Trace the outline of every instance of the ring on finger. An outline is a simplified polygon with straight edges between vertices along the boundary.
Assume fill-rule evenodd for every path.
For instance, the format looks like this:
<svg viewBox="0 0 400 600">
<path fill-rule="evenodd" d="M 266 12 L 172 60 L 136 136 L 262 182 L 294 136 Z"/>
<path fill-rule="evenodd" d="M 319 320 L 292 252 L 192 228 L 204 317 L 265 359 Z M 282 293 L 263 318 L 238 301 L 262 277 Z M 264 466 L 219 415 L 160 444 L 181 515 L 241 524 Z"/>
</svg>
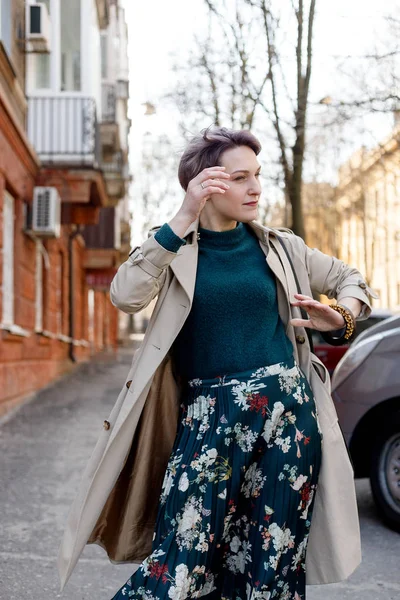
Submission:
<svg viewBox="0 0 400 600">
<path fill-rule="evenodd" d="M 206 186 L 204 186 L 204 182 L 201 182 L 200 184 L 203 190 L 204 189 L 205 189 Z"/>
</svg>

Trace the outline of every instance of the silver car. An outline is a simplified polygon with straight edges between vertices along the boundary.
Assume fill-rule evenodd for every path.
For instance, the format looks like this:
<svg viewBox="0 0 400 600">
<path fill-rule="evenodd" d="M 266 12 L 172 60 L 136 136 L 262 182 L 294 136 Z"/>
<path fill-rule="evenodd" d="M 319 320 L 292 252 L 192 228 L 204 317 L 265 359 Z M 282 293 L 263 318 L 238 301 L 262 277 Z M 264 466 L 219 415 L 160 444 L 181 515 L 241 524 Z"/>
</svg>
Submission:
<svg viewBox="0 0 400 600">
<path fill-rule="evenodd" d="M 381 322 L 366 330 L 358 336 L 338 364 L 332 376 L 332 385 L 333 397 L 342 429 L 348 446 L 356 477 L 369 477 L 374 498 L 382 517 L 391 527 L 400 531 L 400 315 L 396 315 Z"/>
</svg>

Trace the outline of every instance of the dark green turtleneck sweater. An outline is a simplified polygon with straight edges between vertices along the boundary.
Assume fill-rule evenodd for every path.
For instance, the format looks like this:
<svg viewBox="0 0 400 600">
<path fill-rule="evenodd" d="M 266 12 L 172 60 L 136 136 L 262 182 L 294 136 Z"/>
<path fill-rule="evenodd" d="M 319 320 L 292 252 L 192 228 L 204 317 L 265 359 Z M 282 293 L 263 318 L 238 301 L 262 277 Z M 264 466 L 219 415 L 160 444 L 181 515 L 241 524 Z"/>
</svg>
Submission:
<svg viewBox="0 0 400 600">
<path fill-rule="evenodd" d="M 185 378 L 210 378 L 285 361 L 292 356 L 293 348 L 278 313 L 278 309 L 275 277 L 268 265 L 258 240 L 251 228 L 240 221 L 235 229 L 221 232 L 200 228 L 198 263 L 192 308 L 184 325 L 177 337 L 172 349 L 177 372 Z M 155 234 L 156 240 L 168 250 L 176 252 L 185 241 L 175 234 L 166 222 Z"/>
</svg>

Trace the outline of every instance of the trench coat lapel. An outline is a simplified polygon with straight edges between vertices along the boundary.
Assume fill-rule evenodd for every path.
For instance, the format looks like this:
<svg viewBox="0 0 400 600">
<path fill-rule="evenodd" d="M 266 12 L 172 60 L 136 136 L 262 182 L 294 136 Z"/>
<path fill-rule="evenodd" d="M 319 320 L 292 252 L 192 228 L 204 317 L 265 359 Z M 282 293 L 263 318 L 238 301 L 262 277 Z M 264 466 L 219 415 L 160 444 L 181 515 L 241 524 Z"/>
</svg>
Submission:
<svg viewBox="0 0 400 600">
<path fill-rule="evenodd" d="M 189 300 L 189 311 L 192 304 L 196 279 L 198 252 L 197 231 L 199 224 L 199 218 L 197 218 L 189 227 L 184 234 L 183 239 L 186 239 L 186 245 L 180 248 L 176 256 L 170 265 L 170 267 L 178 281 L 184 290 Z"/>
</svg>

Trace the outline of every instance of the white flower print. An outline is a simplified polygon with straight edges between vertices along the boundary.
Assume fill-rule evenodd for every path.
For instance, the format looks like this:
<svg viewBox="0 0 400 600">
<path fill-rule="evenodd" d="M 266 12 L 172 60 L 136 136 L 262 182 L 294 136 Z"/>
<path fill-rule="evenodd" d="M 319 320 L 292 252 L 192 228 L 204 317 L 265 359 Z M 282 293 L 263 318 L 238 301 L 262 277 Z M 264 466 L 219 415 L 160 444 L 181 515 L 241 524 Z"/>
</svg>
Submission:
<svg viewBox="0 0 400 600">
<path fill-rule="evenodd" d="M 236 574 L 240 572 L 240 573 L 244 574 L 246 562 L 251 562 L 251 556 L 250 552 L 251 548 L 251 544 L 247 541 L 242 541 L 240 545 L 242 546 L 242 550 L 238 550 L 236 554 L 228 556 L 226 560 L 226 565 L 229 570 Z"/>
<path fill-rule="evenodd" d="M 295 366 L 290 369 L 284 369 L 279 375 L 279 381 L 280 389 L 288 394 L 290 394 L 294 388 L 297 388 L 300 378 L 300 373 L 298 368 L 299 367 Z"/>
<path fill-rule="evenodd" d="M 273 568 L 272 569 L 276 571 L 278 566 L 279 555 L 271 555 L 269 558 L 269 566 Z M 265 565 L 268 563 L 264 563 Z M 268 568 L 268 566 L 265 567 Z"/>
<path fill-rule="evenodd" d="M 273 435 L 277 427 L 281 417 L 284 411 L 284 405 L 280 402 L 275 402 L 273 408 L 272 413 L 270 418 L 266 420 L 264 426 L 263 430 L 262 435 L 266 442 L 269 443 L 271 438 Z"/>
<path fill-rule="evenodd" d="M 198 473 L 197 477 L 189 483 L 195 482 L 203 485 L 199 485 L 199 489 L 201 492 L 205 492 L 205 487 L 203 482 L 207 481 L 216 483 L 219 481 L 224 481 L 229 479 L 232 472 L 232 468 L 226 458 L 218 455 L 218 452 L 216 448 L 207 449 L 207 444 L 201 447 L 201 454 L 196 456 L 190 463 L 190 467 L 197 471 Z"/>
<path fill-rule="evenodd" d="M 232 388 L 232 392 L 236 399 L 234 397 L 234 402 L 239 405 L 242 409 L 246 411 L 249 409 L 250 405 L 247 400 L 255 391 L 266 387 L 266 384 L 261 383 L 257 382 L 247 381 L 249 382 L 240 382 L 239 384 Z"/>
<path fill-rule="evenodd" d="M 202 454 L 196 459 L 191 462 L 190 466 L 194 469 L 198 471 L 203 471 L 211 466 L 215 461 L 217 457 L 218 453 L 216 448 L 213 448 L 204 452 L 203 452 L 207 447 L 207 445 L 201 448 Z"/>
<path fill-rule="evenodd" d="M 256 379 L 265 377 L 273 375 L 278 375 L 284 372 L 285 371 L 285 367 L 283 363 L 278 363 L 276 364 L 259 368 L 253 373 L 252 373 L 251 377 Z"/>
<path fill-rule="evenodd" d="M 213 384 L 209 387 L 218 387 L 231 385 L 239 383 L 239 380 L 235 379 L 232 379 L 225 381 L 223 377 L 217 384 Z"/>
<path fill-rule="evenodd" d="M 268 559 L 269 563 L 265 561 L 264 565 L 267 570 L 270 566 L 276 571 L 281 555 L 286 554 L 288 550 L 294 547 L 294 542 L 295 536 L 291 534 L 290 528 L 280 528 L 277 523 L 272 523 L 268 528 L 260 526 L 261 535 L 264 540 L 262 547 L 263 550 L 267 551 L 270 549 L 271 541 L 276 553 L 275 555 L 271 554 Z"/>
<path fill-rule="evenodd" d="M 292 595 L 290 591 L 288 582 L 287 581 L 284 585 L 282 581 L 282 590 L 279 597 L 280 599 L 281 600 L 290 600 L 292 599 Z M 293 599 L 296 600 L 296 598 Z"/>
<path fill-rule="evenodd" d="M 306 388 L 305 383 L 300 384 L 302 385 L 298 385 L 296 390 L 293 394 L 293 396 L 296 400 L 299 405 L 303 404 L 303 402 L 309 402 L 310 398 L 307 394 L 306 392 Z"/>
<path fill-rule="evenodd" d="M 231 548 L 232 552 L 237 553 L 239 550 L 241 544 L 240 540 L 238 536 L 234 536 L 230 543 L 230 550 Z"/>
<path fill-rule="evenodd" d="M 209 423 L 210 415 L 215 412 L 215 408 L 216 398 L 209 395 L 206 396 L 200 395 L 194 399 L 193 403 L 188 405 L 186 414 L 182 421 L 183 426 L 189 426 L 192 431 L 194 428 L 194 421 L 201 421 L 196 439 L 202 439 L 204 432 L 208 430 L 210 426 Z"/>
<path fill-rule="evenodd" d="M 188 381 L 190 387 L 194 387 L 202 385 L 202 380 L 198 378 L 193 379 Z"/>
<path fill-rule="evenodd" d="M 285 437 L 287 438 L 277 438 L 275 442 L 276 444 L 277 445 L 281 447 L 282 452 L 287 453 L 289 450 L 291 446 L 291 443 L 290 436 Z"/>
<path fill-rule="evenodd" d="M 192 577 L 189 577 L 189 572 L 187 566 L 183 564 L 179 564 L 176 568 L 175 585 L 170 587 L 168 593 L 168 597 L 174 600 L 186 600 L 188 597 L 192 580 Z"/>
<path fill-rule="evenodd" d="M 307 481 L 308 477 L 304 475 L 299 475 L 292 485 L 291 486 L 294 490 L 299 491 L 300 489 L 306 481 Z"/>
<path fill-rule="evenodd" d="M 214 584 L 214 576 L 212 573 L 208 573 L 207 575 L 206 573 L 206 583 L 202 586 L 200 588 L 197 592 L 192 593 L 192 598 L 197 598 L 205 596 L 209 594 L 217 588 Z"/>
<path fill-rule="evenodd" d="M 182 459 L 183 454 L 179 454 L 171 457 L 167 466 L 163 481 L 161 494 L 160 499 L 160 503 L 164 504 L 172 487 L 173 487 L 177 469 Z"/>
<path fill-rule="evenodd" d="M 292 564 L 291 569 L 292 571 L 296 571 L 298 567 L 299 563 L 301 563 L 304 570 L 305 570 L 305 556 L 308 538 L 307 534 L 303 540 L 302 540 L 298 546 L 296 553 L 292 558 Z"/>
<path fill-rule="evenodd" d="M 267 585 L 263 585 L 259 590 L 257 590 L 251 587 L 249 583 L 247 583 L 246 586 L 246 599 L 249 600 L 270 600 L 271 596 L 271 592 L 269 592 L 267 588 L 268 587 Z"/>
<path fill-rule="evenodd" d="M 195 545 L 195 550 L 202 552 L 206 552 L 208 550 L 209 546 L 208 541 L 206 538 L 206 534 L 205 532 L 201 532 L 199 536 L 199 540 L 196 546 Z"/>
<path fill-rule="evenodd" d="M 211 460 L 215 460 L 217 456 L 218 453 L 216 448 L 213 448 L 207 451 L 207 455 Z"/>
<path fill-rule="evenodd" d="M 179 481 L 178 488 L 181 491 L 185 491 L 188 489 L 189 485 L 189 481 L 188 476 L 186 472 L 184 472 L 181 476 Z"/>
<path fill-rule="evenodd" d="M 278 553 L 287 553 L 288 549 L 294 547 L 294 535 L 291 535 L 290 529 L 288 528 L 281 529 L 276 523 L 273 523 L 269 526 L 268 531 L 272 537 L 272 542 L 275 549 Z"/>
<path fill-rule="evenodd" d="M 176 518 L 177 529 L 176 530 L 176 543 L 180 551 L 186 549 L 191 550 L 196 540 L 198 540 L 200 534 L 203 529 L 202 524 L 202 499 L 191 495 L 184 505 L 182 513 L 177 513 Z M 170 524 L 173 524 L 172 519 Z"/>
<path fill-rule="evenodd" d="M 258 434 L 250 430 L 248 425 L 242 427 L 241 423 L 236 423 L 234 427 L 234 431 L 236 435 L 236 441 L 240 449 L 244 452 L 248 452 L 252 451 L 255 442 L 258 436 Z"/>
<path fill-rule="evenodd" d="M 147 590 L 142 586 L 137 589 L 137 594 L 141 594 L 142 595 L 140 597 L 144 600 L 160 600 L 158 596 L 154 596 L 151 592 Z M 122 595 L 126 595 L 125 591 L 123 589 L 122 591 Z M 132 594 L 130 591 L 128 595 L 128 596 L 132 598 Z"/>
<path fill-rule="evenodd" d="M 184 510 L 182 516 L 179 520 L 178 528 L 177 530 L 178 534 L 183 533 L 189 530 L 194 530 L 201 519 L 201 515 L 199 510 L 197 510 L 196 505 L 197 503 L 195 498 L 191 497 L 185 504 Z"/>
<path fill-rule="evenodd" d="M 246 498 L 253 497 L 258 497 L 260 494 L 260 492 L 263 487 L 267 477 L 262 475 L 262 470 L 259 468 L 257 468 L 257 463 L 252 463 L 245 473 L 244 481 L 241 487 L 241 491 L 245 496 Z"/>
</svg>

